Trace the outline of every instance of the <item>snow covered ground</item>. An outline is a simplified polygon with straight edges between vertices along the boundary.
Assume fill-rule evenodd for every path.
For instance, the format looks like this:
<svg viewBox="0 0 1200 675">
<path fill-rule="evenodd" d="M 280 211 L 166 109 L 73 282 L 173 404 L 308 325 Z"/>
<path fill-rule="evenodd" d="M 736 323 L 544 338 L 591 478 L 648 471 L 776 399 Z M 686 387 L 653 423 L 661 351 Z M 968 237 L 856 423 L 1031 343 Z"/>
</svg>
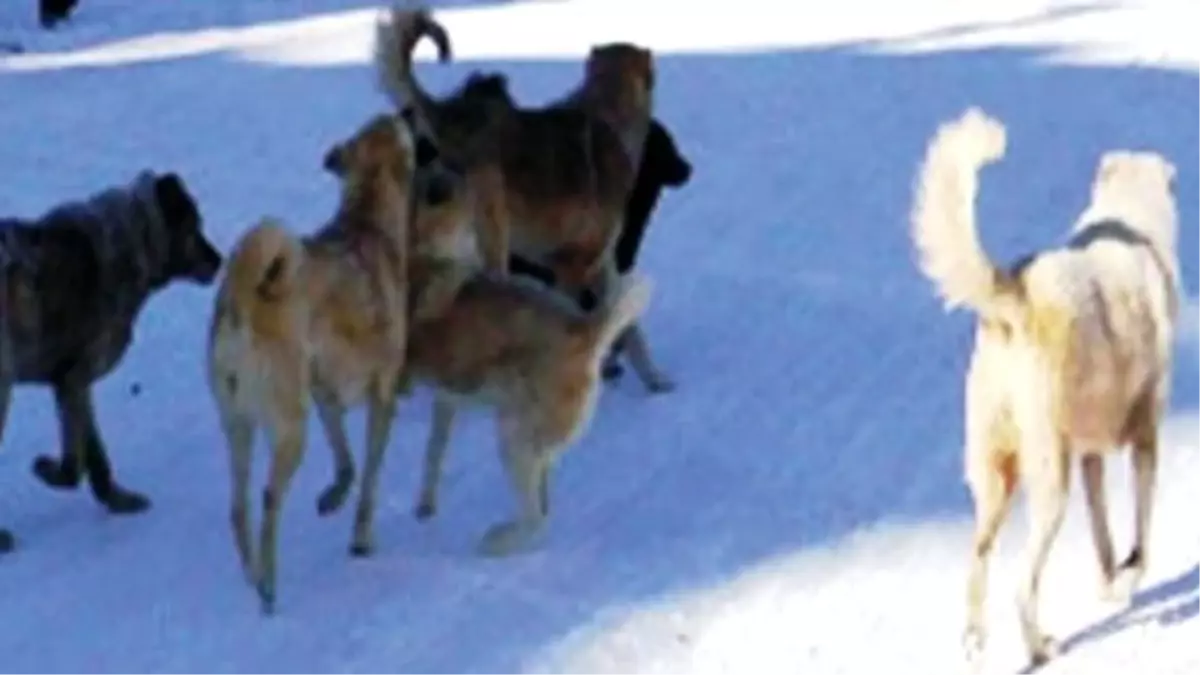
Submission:
<svg viewBox="0 0 1200 675">
<path fill-rule="evenodd" d="M 1043 601 L 1045 624 L 1072 647 L 1046 673 L 1198 672 L 1199 536 L 1194 493 L 1200 462 L 1197 199 L 1200 49 L 1191 1 L 949 0 L 697 3 L 680 0 L 458 1 L 436 3 L 456 45 L 455 65 L 419 64 L 422 80 L 444 90 L 474 67 L 502 67 L 525 102 L 545 101 L 573 85 L 590 42 L 635 39 L 659 51 L 659 112 L 697 168 L 692 185 L 663 199 L 641 261 L 660 288 L 647 320 L 653 347 L 682 387 L 655 399 L 627 381 L 605 394 L 591 432 L 564 459 L 554 481 L 556 513 L 540 551 L 499 562 L 472 556 L 473 540 L 511 503 L 483 413 L 469 415 L 455 436 L 439 519 L 421 526 L 410 517 L 429 406 L 423 397 L 403 407 L 386 466 L 377 556 L 364 562 L 346 556 L 351 514 L 318 520 L 313 503 L 331 465 L 314 423 L 309 454 L 284 511 L 279 616 L 265 621 L 239 575 L 227 525 L 227 457 L 201 371 L 212 289 L 175 287 L 151 302 L 126 361 L 98 389 L 99 416 L 119 477 L 156 499 L 152 512 L 126 520 L 102 514 L 86 494 L 52 494 L 29 476 L 31 458 L 58 443 L 49 393 L 28 387 L 17 394 L 0 454 L 0 519 L 20 537 L 20 550 L 0 561 L 0 671 L 425 672 L 500 671 L 959 673 L 959 647 L 971 506 L 960 480 L 961 391 L 971 320 L 943 314 L 911 262 L 905 222 L 915 164 L 933 126 L 970 104 L 981 104 L 1010 125 L 1010 157 L 984 175 L 980 208 L 984 245 L 1006 259 L 1056 239 L 1084 203 L 1096 157 L 1111 146 L 1147 147 L 1167 153 L 1180 169 L 1181 253 L 1187 296 L 1145 591 L 1127 612 L 1100 603 L 1079 485 L 1047 572 Z M 58 201 L 126 180 L 142 166 L 180 170 L 198 195 L 214 239 L 226 249 L 260 213 L 280 213 L 298 229 L 312 228 L 332 209 L 335 189 L 318 164 L 327 145 L 384 105 L 365 62 L 376 4 L 367 0 L 85 0 L 71 25 L 50 35 L 35 29 L 32 0 L 0 6 L 0 42 L 20 42 L 26 53 L 0 57 L 0 211 L 33 216 Z M 991 583 L 989 671 L 1014 672 L 1023 664 L 1012 597 L 1025 525 L 1018 508 L 1000 541 Z M 1117 458 L 1108 475 L 1117 545 L 1127 545 L 1132 517 L 1127 461 Z"/>
</svg>

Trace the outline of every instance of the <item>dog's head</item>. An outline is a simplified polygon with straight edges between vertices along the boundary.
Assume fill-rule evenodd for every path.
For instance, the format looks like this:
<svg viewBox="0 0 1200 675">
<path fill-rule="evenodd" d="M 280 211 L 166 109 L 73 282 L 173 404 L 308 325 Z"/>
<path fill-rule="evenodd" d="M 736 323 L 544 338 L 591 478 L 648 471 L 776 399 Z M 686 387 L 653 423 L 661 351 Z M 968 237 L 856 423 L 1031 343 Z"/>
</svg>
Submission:
<svg viewBox="0 0 1200 675">
<path fill-rule="evenodd" d="M 1177 169 L 1167 158 L 1153 151 L 1113 150 L 1104 153 L 1100 158 L 1092 186 L 1092 208 L 1106 211 L 1108 215 L 1119 217 L 1166 248 L 1173 249 L 1176 237 L 1177 211 L 1175 188 Z"/>
<path fill-rule="evenodd" d="M 649 177 L 665 186 L 677 188 L 689 182 L 692 172 L 692 166 L 681 154 L 674 139 L 667 129 L 656 119 L 652 119 L 643 153 L 643 166 L 641 170 L 646 172 Z"/>
<path fill-rule="evenodd" d="M 168 173 L 154 177 L 154 192 L 158 207 L 163 219 L 167 245 L 166 271 L 169 279 L 186 279 L 202 285 L 213 283 L 222 263 L 222 255 L 204 234 L 202 218 L 196 203 L 183 181 L 176 173 Z"/>
<path fill-rule="evenodd" d="M 323 168 L 349 186 L 357 184 L 382 171 L 392 176 L 403 185 L 417 187 L 421 201 L 431 204 L 438 204 L 449 199 L 453 190 L 453 182 L 441 159 L 437 146 L 424 135 L 415 135 L 407 119 L 389 114 L 379 114 L 367 121 L 348 139 L 333 145 L 326 153 L 323 160 Z"/>
<path fill-rule="evenodd" d="M 632 96 L 635 104 L 639 109 L 649 111 L 655 86 L 655 74 L 653 54 L 650 50 L 627 42 L 615 42 L 595 45 L 590 49 L 585 66 L 585 78 L 589 85 L 621 92 L 621 96 Z"/>
<path fill-rule="evenodd" d="M 1105 153 L 1101 156 L 1093 186 L 1095 190 L 1118 189 L 1144 193 L 1174 194 L 1177 169 L 1171 162 L 1158 153 L 1142 151 L 1114 150 Z"/>
</svg>

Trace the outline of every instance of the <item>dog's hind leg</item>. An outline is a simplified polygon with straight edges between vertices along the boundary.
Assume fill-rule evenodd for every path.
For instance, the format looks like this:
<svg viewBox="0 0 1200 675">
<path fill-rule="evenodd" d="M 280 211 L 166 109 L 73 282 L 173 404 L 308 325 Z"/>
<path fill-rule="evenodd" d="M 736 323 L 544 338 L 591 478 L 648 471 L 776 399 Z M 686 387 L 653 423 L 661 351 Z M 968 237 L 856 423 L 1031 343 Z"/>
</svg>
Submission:
<svg viewBox="0 0 1200 675">
<path fill-rule="evenodd" d="M 1153 395 L 1146 395 L 1141 403 L 1136 406 L 1131 420 L 1133 432 L 1131 436 L 1135 507 L 1134 541 L 1130 552 L 1118 569 L 1112 585 L 1111 598 L 1127 604 L 1140 583 L 1147 565 L 1147 546 L 1156 484 L 1158 461 L 1158 419 L 1161 405 Z"/>
<path fill-rule="evenodd" d="M 1100 454 L 1084 454 L 1081 460 L 1081 472 L 1086 498 L 1093 541 L 1102 576 L 1102 597 L 1109 597 L 1115 572 L 1114 550 L 1109 525 L 1104 483 L 1104 459 Z"/>
<path fill-rule="evenodd" d="M 479 551 L 483 556 L 494 557 L 506 556 L 524 550 L 543 527 L 548 511 L 548 460 L 556 455 L 554 448 L 547 448 L 535 441 L 535 437 L 525 425 L 504 419 L 506 415 L 501 412 L 501 459 L 517 498 L 519 511 L 516 519 L 495 524 L 486 531 L 479 543 Z"/>
<path fill-rule="evenodd" d="M 1031 525 L 1027 543 L 1025 568 L 1018 586 L 1017 600 L 1022 634 L 1033 666 L 1042 665 L 1055 655 L 1057 648 L 1056 642 L 1042 631 L 1038 617 L 1040 580 L 1049 553 L 1063 521 L 1069 486 L 1068 456 L 1063 438 L 1049 428 L 1039 429 L 1039 433 L 1028 433 L 1029 426 L 1023 427 L 1021 476 L 1027 487 Z"/>
<path fill-rule="evenodd" d="M 257 578 L 257 587 L 263 614 L 274 614 L 276 601 L 276 581 L 279 515 L 291 481 L 302 460 L 305 446 L 307 407 L 301 402 L 292 402 L 291 409 L 275 415 L 270 426 L 273 453 L 267 487 L 262 494 L 263 511 L 259 545 L 259 568 Z M 303 398 L 302 394 L 297 391 L 296 398 Z"/>
<path fill-rule="evenodd" d="M 334 396 L 324 393 L 316 393 L 314 399 L 318 412 L 318 416 L 334 456 L 335 472 L 334 480 L 319 495 L 317 503 L 318 514 L 323 516 L 332 514 L 341 509 L 345 502 L 353 485 L 355 474 L 355 466 L 344 424 L 344 409 Z"/>
<path fill-rule="evenodd" d="M 968 575 L 966 625 L 963 638 L 964 654 L 968 663 L 979 665 L 986 643 L 986 632 L 984 614 L 988 577 L 989 559 L 998 533 L 1008 513 L 1015 488 L 1017 466 L 1013 449 L 990 448 L 993 452 L 981 451 L 979 456 L 984 459 L 968 469 L 968 486 L 974 502 L 975 518 L 971 560 Z M 968 450 L 969 457 L 973 450 Z"/>
<path fill-rule="evenodd" d="M 253 584 L 257 581 L 255 572 L 257 568 L 251 540 L 249 507 L 253 444 L 255 428 L 252 419 L 231 411 L 222 410 L 220 414 L 222 427 L 228 445 L 231 475 L 231 493 L 230 522 L 236 549 L 241 566 L 248 582 Z"/>
<path fill-rule="evenodd" d="M 437 511 L 439 488 L 446 454 L 457 407 L 453 401 L 441 395 L 435 395 L 433 403 L 431 429 L 426 448 L 419 497 L 414 513 L 416 518 L 423 521 L 432 517 Z"/>
<path fill-rule="evenodd" d="M 353 556 L 362 557 L 370 555 L 374 549 L 373 523 L 379 477 L 395 413 L 396 400 L 394 392 L 399 373 L 392 377 L 380 377 L 372 385 L 368 403 L 366 453 L 350 551 Z"/>
<path fill-rule="evenodd" d="M 53 390 L 60 429 L 61 452 L 59 460 L 47 455 L 38 455 L 33 464 L 34 474 L 47 486 L 57 489 L 76 489 L 80 483 L 86 450 L 88 432 L 87 421 L 93 417 L 90 387 L 75 382 L 69 377 L 62 377 L 54 383 Z"/>
</svg>

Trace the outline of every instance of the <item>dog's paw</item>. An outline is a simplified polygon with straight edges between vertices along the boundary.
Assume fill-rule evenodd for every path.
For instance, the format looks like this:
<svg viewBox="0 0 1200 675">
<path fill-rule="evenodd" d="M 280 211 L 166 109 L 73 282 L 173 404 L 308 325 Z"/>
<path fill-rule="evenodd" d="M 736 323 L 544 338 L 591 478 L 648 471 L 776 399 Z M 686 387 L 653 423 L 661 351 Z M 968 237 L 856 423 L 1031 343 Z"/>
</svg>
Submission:
<svg viewBox="0 0 1200 675">
<path fill-rule="evenodd" d="M 662 374 L 657 374 L 649 378 L 645 384 L 648 391 L 653 394 L 669 393 L 674 391 L 677 387 L 676 383 L 671 379 Z"/>
<path fill-rule="evenodd" d="M 984 631 L 981 627 L 976 626 L 968 627 L 964 632 L 962 640 L 963 655 L 971 672 L 979 672 L 982 666 L 986 640 Z"/>
<path fill-rule="evenodd" d="M 349 548 L 350 555 L 355 558 L 367 558 L 372 556 L 375 551 L 375 544 L 370 538 L 359 538 L 352 542 Z"/>
<path fill-rule="evenodd" d="M 151 502 L 148 497 L 140 493 L 118 486 L 114 486 L 106 493 L 97 497 L 110 513 L 120 515 L 134 514 L 144 512 L 150 508 Z"/>
<path fill-rule="evenodd" d="M 1030 651 L 1030 656 L 1029 671 L 1035 670 L 1045 665 L 1051 660 L 1059 655 L 1061 651 L 1061 646 L 1055 639 L 1047 635 L 1040 635 Z"/>
<path fill-rule="evenodd" d="M 56 489 L 75 489 L 80 485 L 82 476 L 79 471 L 65 471 L 58 459 L 45 455 L 39 455 L 35 460 L 32 466 L 33 474 L 47 486 Z"/>
<path fill-rule="evenodd" d="M 423 522 L 430 520 L 436 514 L 437 510 L 436 501 L 425 499 L 421 499 L 416 505 L 413 512 L 416 520 Z"/>
<path fill-rule="evenodd" d="M 606 381 L 612 381 L 620 378 L 624 373 L 624 367 L 619 363 L 615 361 L 607 361 L 602 365 L 601 372 L 602 379 Z"/>
<path fill-rule="evenodd" d="M 9 530 L 0 528 L 0 555 L 12 552 L 16 546 L 15 538 Z"/>
<path fill-rule="evenodd" d="M 260 610 L 263 616 L 273 616 L 276 611 L 276 593 L 273 583 L 269 583 L 263 580 L 259 580 L 256 584 L 256 589 L 260 602 Z"/>
<path fill-rule="evenodd" d="M 1115 576 L 1109 582 L 1102 584 L 1101 599 L 1106 602 L 1123 607 L 1129 605 L 1141 581 L 1142 571 L 1140 567 L 1123 567 L 1119 568 Z"/>
<path fill-rule="evenodd" d="M 493 526 L 487 530 L 480 540 L 477 549 L 478 553 L 485 557 L 502 557 L 522 552 L 528 549 L 535 533 L 529 526 L 518 522 L 504 522 Z"/>
<path fill-rule="evenodd" d="M 342 508 L 349 494 L 352 483 L 353 475 L 350 479 L 345 481 L 338 480 L 324 489 L 318 497 L 317 504 L 317 511 L 319 516 L 328 516 L 334 514 Z"/>
</svg>

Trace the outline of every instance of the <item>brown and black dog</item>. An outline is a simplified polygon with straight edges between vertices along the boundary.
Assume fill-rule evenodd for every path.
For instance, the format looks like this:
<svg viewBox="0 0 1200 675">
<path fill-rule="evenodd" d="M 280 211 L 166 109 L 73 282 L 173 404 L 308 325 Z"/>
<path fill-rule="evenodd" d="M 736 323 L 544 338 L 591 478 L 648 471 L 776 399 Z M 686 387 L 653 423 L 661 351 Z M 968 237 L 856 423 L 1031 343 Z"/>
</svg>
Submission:
<svg viewBox="0 0 1200 675">
<path fill-rule="evenodd" d="M 600 363 L 616 338 L 640 315 L 650 299 L 650 281 L 633 274 L 621 278 L 604 304 L 586 314 L 570 298 L 531 279 L 484 271 L 465 178 L 447 171 L 451 194 L 443 201 L 423 200 L 408 215 L 408 308 L 407 353 L 399 392 L 407 392 L 409 381 L 435 390 L 434 411 L 416 516 L 426 520 L 436 512 L 441 470 L 457 408 L 468 403 L 483 404 L 495 412 L 503 462 L 521 507 L 516 518 L 498 522 L 480 539 L 479 552 L 488 555 L 504 555 L 525 549 L 540 532 L 549 514 L 550 473 L 558 459 L 588 428 L 600 390 Z M 361 132 L 335 146 L 335 153 L 357 155 L 359 146 L 370 145 L 370 136 Z M 334 453 L 337 477 L 353 472 L 348 453 Z M 353 172 L 336 166 L 333 171 L 344 183 L 353 179 Z"/>
<path fill-rule="evenodd" d="M 692 165 L 682 154 L 672 134 L 657 118 L 652 118 L 640 162 L 634 187 L 626 204 L 625 221 L 614 251 L 615 266 L 621 275 L 629 273 L 635 265 L 652 214 L 664 188 L 679 188 L 689 183 L 692 173 Z M 605 361 L 603 372 L 605 379 L 616 379 L 624 372 L 618 358 L 625 353 L 642 383 L 651 391 L 665 391 L 671 389 L 672 383 L 653 362 L 645 336 L 639 324 L 635 323 L 616 343 Z M 510 271 L 536 278 L 549 285 L 555 285 L 553 270 L 515 253 L 510 255 Z"/>
<path fill-rule="evenodd" d="M 418 84 L 412 74 L 412 50 L 421 37 L 433 38 L 442 61 L 450 59 L 450 42 L 445 30 L 426 10 L 392 9 L 390 19 L 377 26 L 375 60 L 382 88 L 414 128 L 432 139 L 447 163 L 464 171 L 477 208 L 476 222 L 487 268 L 504 275 L 511 250 L 551 267 L 563 290 L 573 295 L 588 293 L 599 299 L 618 274 L 611 255 L 622 227 L 626 202 L 633 185 L 636 166 L 619 129 L 584 109 L 586 87 L 576 96 L 577 104 L 531 109 L 519 107 L 510 94 L 505 76 L 498 74 L 472 74 L 454 93 L 435 99 Z M 628 129 L 632 140 L 649 121 L 648 107 L 645 113 L 612 115 L 612 119 L 646 119 Z M 647 69 L 641 79 L 646 92 L 632 104 L 648 103 L 652 77 Z M 612 109 L 628 107 L 619 101 Z"/>
</svg>

